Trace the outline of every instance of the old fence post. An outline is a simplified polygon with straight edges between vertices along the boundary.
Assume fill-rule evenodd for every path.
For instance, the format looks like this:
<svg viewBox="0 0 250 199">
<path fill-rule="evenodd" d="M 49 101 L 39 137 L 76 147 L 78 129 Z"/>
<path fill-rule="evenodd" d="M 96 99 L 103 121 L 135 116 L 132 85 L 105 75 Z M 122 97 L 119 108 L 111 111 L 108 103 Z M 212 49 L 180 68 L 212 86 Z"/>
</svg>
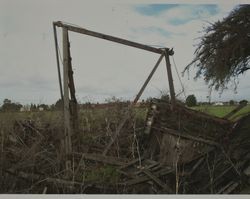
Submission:
<svg viewBox="0 0 250 199">
<path fill-rule="evenodd" d="M 63 81 L 64 93 L 63 97 L 64 115 L 64 123 L 65 143 L 65 148 L 66 164 L 66 168 L 67 170 L 71 168 L 71 159 L 70 157 L 72 152 L 71 133 L 70 115 L 69 98 L 69 53 L 68 49 L 69 47 L 68 36 L 68 32 L 67 28 L 63 27 L 62 32 L 63 30 L 63 78 L 64 76 Z"/>
</svg>

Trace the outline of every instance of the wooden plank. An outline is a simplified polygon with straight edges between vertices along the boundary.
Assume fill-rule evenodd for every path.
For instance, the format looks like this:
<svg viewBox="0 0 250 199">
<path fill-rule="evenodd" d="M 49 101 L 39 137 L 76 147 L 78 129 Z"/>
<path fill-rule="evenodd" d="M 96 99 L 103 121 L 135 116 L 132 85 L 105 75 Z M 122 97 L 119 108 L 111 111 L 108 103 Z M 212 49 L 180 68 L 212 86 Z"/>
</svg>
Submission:
<svg viewBox="0 0 250 199">
<path fill-rule="evenodd" d="M 71 162 L 68 158 L 72 151 L 71 136 L 70 116 L 69 103 L 69 75 L 68 77 L 69 69 L 69 54 L 68 47 L 69 49 L 68 42 L 68 30 L 65 28 L 63 28 L 63 70 L 64 74 L 63 72 L 64 94 L 64 98 L 63 102 L 64 108 L 64 125 L 65 141 L 65 145 L 66 165 L 66 169 L 69 169 L 71 166 Z"/>
<path fill-rule="evenodd" d="M 161 128 L 151 127 L 157 130 L 159 130 L 165 133 L 168 133 L 176 136 L 179 137 L 187 139 L 196 140 L 194 141 L 202 142 L 206 144 L 218 147 L 222 146 L 220 144 L 211 140 L 201 138 L 189 135 L 182 132 L 179 132 L 175 130 L 164 127 Z"/>
<path fill-rule="evenodd" d="M 154 162 L 156 163 L 151 163 L 153 164 L 144 166 L 143 165 L 144 169 L 149 170 L 149 169 L 153 171 L 152 167 L 153 168 L 155 168 L 157 165 L 158 169 L 160 167 L 158 167 L 160 163 L 158 162 Z M 136 172 L 135 171 L 134 175 L 137 175 L 143 172 L 143 170 L 140 170 Z"/>
<path fill-rule="evenodd" d="M 198 160 L 191 170 L 189 174 L 192 175 L 196 170 L 203 162 L 205 159 L 205 157 L 203 157 L 199 160 Z"/>
<path fill-rule="evenodd" d="M 171 99 L 172 108 L 175 104 L 175 94 L 173 80 L 172 74 L 170 61 L 169 58 L 169 54 L 168 50 L 170 49 L 165 49 L 165 55 L 166 65 L 168 77 L 169 86 Z"/>
<path fill-rule="evenodd" d="M 216 194 L 221 194 L 229 188 L 229 187 L 235 182 L 231 181 L 230 182 L 220 189 Z"/>
<path fill-rule="evenodd" d="M 116 171 L 121 174 L 129 178 L 132 178 L 133 176 L 133 174 L 128 172 L 123 171 L 119 169 L 116 170 Z"/>
<path fill-rule="evenodd" d="M 162 182 L 159 178 L 154 175 L 153 173 L 146 169 L 144 169 L 143 172 L 150 178 L 155 182 L 166 191 L 169 193 L 174 193 L 172 189 L 166 184 Z"/>
<path fill-rule="evenodd" d="M 60 69 L 59 54 L 59 50 L 57 37 L 57 33 L 55 24 L 53 24 L 54 39 L 55 43 L 56 58 L 57 66 L 58 73 L 59 85 L 61 97 L 62 101 L 63 99 L 63 92 L 62 85 L 61 74 Z"/>
<path fill-rule="evenodd" d="M 180 172 L 180 176 L 191 176 L 196 170 L 203 162 L 205 159 L 205 157 L 200 158 L 198 161 L 197 160 L 195 164 L 190 171 L 186 172 L 187 171 L 183 171 L 181 174 Z"/>
<path fill-rule="evenodd" d="M 72 63 L 72 59 L 70 53 L 70 44 L 68 39 L 68 53 L 69 59 L 68 57 L 69 61 L 68 63 L 69 69 L 68 68 L 69 84 L 70 92 L 71 100 L 72 100 L 76 103 L 77 101 L 75 95 L 75 88 L 73 76 Z"/>
<path fill-rule="evenodd" d="M 229 185 L 231 186 L 227 188 L 223 193 L 224 194 L 229 194 L 233 192 L 239 185 L 239 184 L 240 183 L 236 182 L 234 183 L 231 185 Z"/>
<path fill-rule="evenodd" d="M 151 179 L 147 176 L 142 176 L 137 178 L 124 182 L 124 184 L 129 186 L 142 183 L 150 180 Z M 171 173 L 175 171 L 172 169 L 163 169 L 159 171 L 154 173 L 155 176 L 158 177 L 166 175 Z"/>
<path fill-rule="evenodd" d="M 138 158 L 134 160 L 133 160 L 130 162 L 126 163 L 126 164 L 121 166 L 119 169 L 124 169 L 135 164 L 140 161 L 144 160 L 144 159 L 143 155 L 140 159 Z"/>
<path fill-rule="evenodd" d="M 202 112 L 188 108 L 181 104 L 177 102 L 176 103 L 176 109 L 177 107 L 179 111 L 183 111 L 185 115 L 186 114 L 187 114 L 193 117 L 198 118 L 200 117 L 208 120 L 211 121 L 220 123 L 222 125 L 231 124 L 232 122 L 228 121 L 230 120 L 225 119 L 210 115 L 204 112 Z M 165 106 L 169 106 L 166 102 L 166 101 L 159 99 L 154 99 L 154 104 L 158 106 L 158 107 Z"/>
<path fill-rule="evenodd" d="M 47 186 L 45 186 L 43 190 L 42 194 L 46 194 L 47 192 Z"/>
<path fill-rule="evenodd" d="M 234 109 L 229 113 L 223 117 L 223 119 L 227 119 L 234 115 L 235 114 L 247 105 L 247 103 L 242 103 L 240 104 Z"/>
<path fill-rule="evenodd" d="M 74 32 L 91 36 L 106 40 L 118 43 L 129 46 L 141 49 L 152 52 L 160 54 L 164 53 L 164 50 L 160 48 L 156 48 L 146 45 L 131 41 L 116 37 L 105 34 L 100 33 L 89 30 L 79 27 L 74 26 L 64 23 L 60 21 L 56 21 L 58 22 L 53 22 L 56 26 L 61 27 L 67 28 L 68 30 Z"/>
<path fill-rule="evenodd" d="M 70 52 L 70 47 L 69 36 L 68 38 L 68 61 L 69 59 L 68 65 L 69 69 L 68 67 L 69 84 L 70 98 L 71 98 L 70 103 L 70 105 L 71 123 L 74 130 L 76 133 L 78 130 L 78 117 L 77 104 L 77 100 L 75 94 L 75 88 L 73 76 L 72 61 L 71 55 Z"/>
<path fill-rule="evenodd" d="M 73 153 L 76 155 L 80 155 L 85 159 L 93 160 L 96 161 L 105 163 L 113 165 L 121 166 L 125 165 L 127 160 L 119 158 L 114 157 L 106 156 L 100 154 L 92 153 Z"/>
</svg>

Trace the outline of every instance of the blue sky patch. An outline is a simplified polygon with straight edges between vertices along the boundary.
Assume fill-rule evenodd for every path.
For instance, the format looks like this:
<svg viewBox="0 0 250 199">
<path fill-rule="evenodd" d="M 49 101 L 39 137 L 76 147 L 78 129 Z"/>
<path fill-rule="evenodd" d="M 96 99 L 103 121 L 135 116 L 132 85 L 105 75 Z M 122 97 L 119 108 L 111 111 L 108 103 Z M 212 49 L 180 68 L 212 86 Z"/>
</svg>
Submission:
<svg viewBox="0 0 250 199">
<path fill-rule="evenodd" d="M 153 16 L 154 15 L 160 14 L 162 12 L 176 7 L 180 5 L 176 4 L 150 4 L 148 5 L 141 5 L 135 6 L 135 10 L 139 13 L 143 15 Z"/>
<path fill-rule="evenodd" d="M 168 12 L 172 10 L 170 9 L 174 9 L 178 12 L 179 9 L 179 14 L 175 16 L 170 15 L 166 20 L 167 21 L 172 25 L 181 25 L 186 23 L 192 20 L 206 18 L 207 16 L 211 16 L 216 14 L 220 11 L 219 10 L 218 6 L 214 4 L 151 4 L 147 5 L 137 5 L 135 8 L 136 12 L 140 13 L 141 15 L 150 16 L 157 16 L 164 12 Z"/>
</svg>

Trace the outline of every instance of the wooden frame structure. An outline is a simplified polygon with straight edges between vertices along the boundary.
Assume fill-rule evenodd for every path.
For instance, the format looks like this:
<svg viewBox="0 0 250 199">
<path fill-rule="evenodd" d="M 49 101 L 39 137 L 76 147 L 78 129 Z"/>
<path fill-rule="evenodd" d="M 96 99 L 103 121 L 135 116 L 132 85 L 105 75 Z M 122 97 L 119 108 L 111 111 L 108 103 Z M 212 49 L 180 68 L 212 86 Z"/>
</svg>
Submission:
<svg viewBox="0 0 250 199">
<path fill-rule="evenodd" d="M 130 107 L 136 104 L 140 98 L 142 94 L 152 77 L 162 60 L 165 56 L 166 68 L 167 70 L 169 87 L 172 107 L 175 105 L 175 94 L 173 81 L 171 67 L 169 57 L 175 53 L 168 48 L 157 48 L 116 37 L 92 31 L 76 26 L 72 25 L 59 21 L 53 23 L 53 27 L 55 40 L 56 54 L 59 82 L 60 87 L 61 97 L 63 101 L 64 122 L 65 136 L 64 144 L 66 155 L 66 166 L 67 170 L 70 166 L 69 158 L 72 152 L 71 139 L 72 131 L 77 129 L 77 103 L 75 95 L 75 88 L 74 84 L 72 67 L 71 62 L 70 48 L 69 37 L 68 35 L 69 31 L 87 35 L 94 37 L 129 46 L 148 51 L 154 53 L 160 54 L 160 56 L 154 67 L 130 106 Z M 61 27 L 63 36 L 62 35 L 63 45 L 63 87 L 61 80 L 58 45 L 56 27 Z M 114 137 L 110 142 L 105 150 L 104 149 L 103 155 L 106 155 L 108 151 L 112 145 L 115 141 L 128 118 L 128 114 L 125 114 L 124 120 L 122 121 L 117 130 Z M 70 92 L 70 98 L 68 97 Z"/>
</svg>

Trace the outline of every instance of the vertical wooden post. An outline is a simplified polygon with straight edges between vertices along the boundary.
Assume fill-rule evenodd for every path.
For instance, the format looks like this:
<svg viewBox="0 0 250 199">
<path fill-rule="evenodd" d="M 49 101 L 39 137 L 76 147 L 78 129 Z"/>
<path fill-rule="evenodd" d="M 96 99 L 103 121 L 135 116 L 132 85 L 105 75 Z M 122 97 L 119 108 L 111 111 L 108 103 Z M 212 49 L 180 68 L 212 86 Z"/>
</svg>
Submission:
<svg viewBox="0 0 250 199">
<path fill-rule="evenodd" d="M 175 104 L 175 94 L 173 80 L 172 74 L 170 61 L 169 58 L 169 50 L 167 49 L 165 49 L 165 54 L 166 66 L 167 70 L 168 78 L 170 93 L 172 108 Z"/>
<path fill-rule="evenodd" d="M 68 50 L 69 46 L 68 37 L 68 30 L 65 28 L 62 29 L 63 35 L 63 79 L 64 93 L 63 97 L 64 113 L 64 122 L 65 142 L 65 147 L 66 165 L 66 169 L 68 169 L 71 167 L 71 163 L 70 156 L 72 151 L 71 138 L 71 133 L 70 116 L 69 97 L 69 54 Z"/>
<path fill-rule="evenodd" d="M 55 43 L 56 59 L 57 65 L 58 75 L 59 83 L 61 98 L 63 101 L 63 94 L 62 83 L 61 78 L 60 65 L 59 58 L 59 54 L 58 47 L 59 49 L 58 45 L 57 34 L 56 26 L 54 22 L 53 24 L 53 28 L 54 36 Z"/>
<path fill-rule="evenodd" d="M 75 87 L 73 75 L 72 62 L 72 60 L 70 51 L 70 47 L 69 36 L 68 38 L 68 60 L 69 58 L 68 67 L 69 84 L 70 98 L 70 108 L 71 124 L 72 130 L 71 128 L 72 133 L 77 132 L 78 132 L 79 128 L 78 118 L 77 101 L 75 94 Z"/>
</svg>

